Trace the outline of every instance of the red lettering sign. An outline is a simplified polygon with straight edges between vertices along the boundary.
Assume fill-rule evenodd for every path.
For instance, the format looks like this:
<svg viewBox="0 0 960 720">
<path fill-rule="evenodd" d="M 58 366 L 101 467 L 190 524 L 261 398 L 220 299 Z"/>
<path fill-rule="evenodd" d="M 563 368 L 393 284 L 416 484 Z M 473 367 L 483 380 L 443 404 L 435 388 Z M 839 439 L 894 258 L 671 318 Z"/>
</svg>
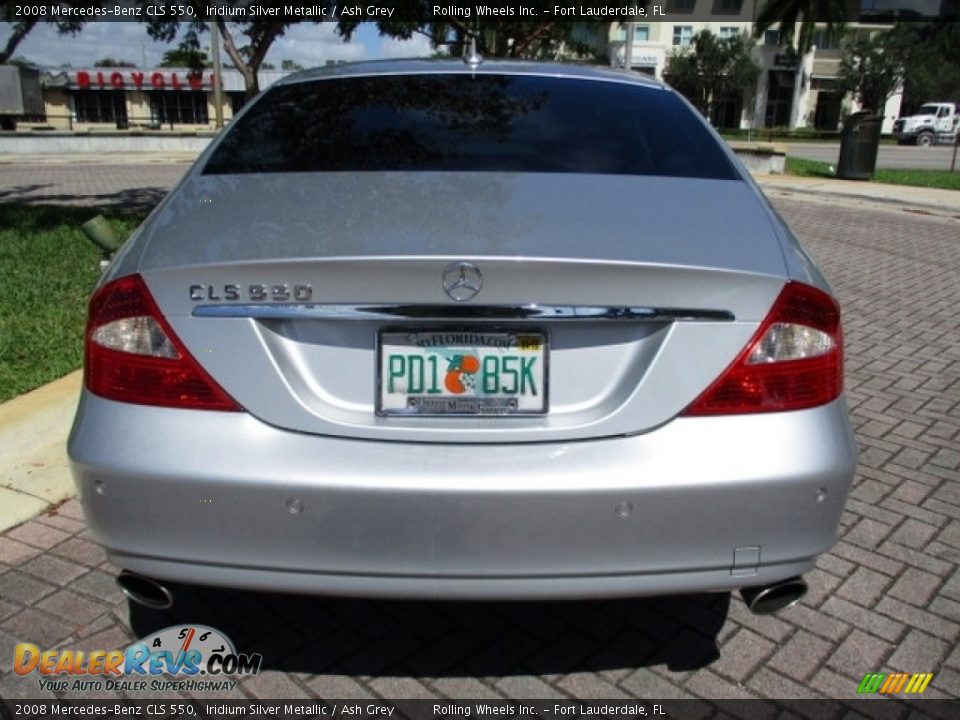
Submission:
<svg viewBox="0 0 960 720">
<path fill-rule="evenodd" d="M 156 71 L 149 74 L 141 71 L 117 71 L 107 72 L 92 70 L 76 70 L 73 75 L 75 85 L 82 89 L 97 87 L 105 89 L 124 89 L 132 86 L 139 90 L 148 89 L 161 90 L 165 89 L 202 91 L 206 85 L 212 88 L 216 86 L 216 75 L 212 73 L 205 77 L 202 72 L 189 72 L 183 78 L 176 72 L 166 72 Z M 150 86 L 144 87 L 148 81 Z"/>
</svg>

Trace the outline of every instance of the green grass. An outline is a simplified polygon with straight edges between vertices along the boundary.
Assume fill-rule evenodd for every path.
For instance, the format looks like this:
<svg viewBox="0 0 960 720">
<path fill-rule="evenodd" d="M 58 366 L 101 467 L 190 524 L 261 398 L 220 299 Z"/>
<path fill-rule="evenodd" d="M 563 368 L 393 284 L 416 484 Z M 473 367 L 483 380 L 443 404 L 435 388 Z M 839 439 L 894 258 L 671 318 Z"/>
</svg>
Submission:
<svg viewBox="0 0 960 720">
<path fill-rule="evenodd" d="M 818 131 L 808 128 L 800 128 L 793 130 L 762 128 L 751 131 L 745 130 L 724 130 L 720 131 L 721 136 L 728 141 L 744 141 L 782 143 L 787 144 L 822 143 L 839 143 L 841 139 L 841 132 Z M 880 140 L 881 145 L 896 145 L 896 139 L 891 135 L 883 135 Z"/>
<path fill-rule="evenodd" d="M 960 172 L 951 172 L 947 170 L 918 170 L 885 168 L 876 170 L 872 181 L 880 183 L 953 190 L 960 190 Z M 832 178 L 836 175 L 829 170 L 830 164 L 825 162 L 786 157 L 786 172 L 792 175 L 806 177 L 819 177 Z"/>
<path fill-rule="evenodd" d="M 787 174 L 804 177 L 827 177 L 832 178 L 836 175 L 829 170 L 830 164 L 825 162 L 802 159 L 788 156 L 785 161 L 785 170 Z"/>
<path fill-rule="evenodd" d="M 5 283 L 0 298 L 0 402 L 47 383 L 72 371 L 82 365 L 82 340 L 88 296 L 99 278 L 100 253 L 84 235 L 78 226 L 98 214 L 106 216 L 118 237 L 126 238 L 143 218 L 143 214 L 131 215 L 100 208 L 0 205 L 0 275 Z"/>
<path fill-rule="evenodd" d="M 878 169 L 874 176 L 874 180 L 881 183 L 954 190 L 960 190 L 960 171 L 951 172 L 947 170 L 921 170 L 899 169 Z"/>
</svg>

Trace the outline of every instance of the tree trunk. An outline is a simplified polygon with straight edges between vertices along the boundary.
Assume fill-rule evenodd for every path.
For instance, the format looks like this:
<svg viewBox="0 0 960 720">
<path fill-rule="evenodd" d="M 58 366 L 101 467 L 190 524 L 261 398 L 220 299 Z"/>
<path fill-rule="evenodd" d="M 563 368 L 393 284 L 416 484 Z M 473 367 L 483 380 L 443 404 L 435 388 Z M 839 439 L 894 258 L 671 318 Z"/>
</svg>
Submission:
<svg viewBox="0 0 960 720">
<path fill-rule="evenodd" d="M 259 93 L 259 87 L 257 75 L 258 66 L 254 67 L 247 63 L 237 48 L 225 21 L 221 19 L 217 21 L 218 28 L 223 39 L 224 49 L 236 68 L 243 75 L 245 86 L 245 102 L 247 102 Z"/>
<path fill-rule="evenodd" d="M 22 40 L 25 38 L 37 23 L 37 20 L 14 24 L 12 33 L 3 51 L 0 51 L 0 64 L 5 63 L 9 60 Z"/>
</svg>

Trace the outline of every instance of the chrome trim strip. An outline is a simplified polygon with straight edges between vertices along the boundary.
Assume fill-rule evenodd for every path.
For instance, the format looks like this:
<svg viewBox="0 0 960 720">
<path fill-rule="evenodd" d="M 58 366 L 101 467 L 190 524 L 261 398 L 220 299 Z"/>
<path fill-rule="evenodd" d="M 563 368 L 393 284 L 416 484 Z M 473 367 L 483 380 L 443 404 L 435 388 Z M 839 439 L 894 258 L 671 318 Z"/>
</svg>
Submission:
<svg viewBox="0 0 960 720">
<path fill-rule="evenodd" d="M 200 305 L 193 308 L 192 316 L 199 317 L 244 318 L 267 319 L 373 320 L 486 321 L 522 320 L 578 321 L 659 322 L 693 321 L 726 322 L 735 320 L 734 314 L 725 310 L 612 306 L 514 305 L 383 304 L 228 304 Z"/>
</svg>

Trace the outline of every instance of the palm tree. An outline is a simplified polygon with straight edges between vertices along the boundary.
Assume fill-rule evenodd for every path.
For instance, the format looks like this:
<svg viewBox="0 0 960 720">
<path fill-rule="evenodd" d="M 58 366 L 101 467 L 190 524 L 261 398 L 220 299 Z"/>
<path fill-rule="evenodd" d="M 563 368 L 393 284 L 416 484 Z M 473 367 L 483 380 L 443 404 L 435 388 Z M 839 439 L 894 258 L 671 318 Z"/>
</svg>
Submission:
<svg viewBox="0 0 960 720">
<path fill-rule="evenodd" d="M 792 46 L 797 22 L 800 21 L 800 31 L 796 45 L 798 53 L 804 55 L 812 46 L 817 23 L 825 23 L 829 33 L 842 31 L 848 19 L 856 18 L 859 7 L 859 0 L 766 0 L 755 21 L 754 32 L 758 37 L 772 26 L 780 23 L 781 45 Z"/>
</svg>

